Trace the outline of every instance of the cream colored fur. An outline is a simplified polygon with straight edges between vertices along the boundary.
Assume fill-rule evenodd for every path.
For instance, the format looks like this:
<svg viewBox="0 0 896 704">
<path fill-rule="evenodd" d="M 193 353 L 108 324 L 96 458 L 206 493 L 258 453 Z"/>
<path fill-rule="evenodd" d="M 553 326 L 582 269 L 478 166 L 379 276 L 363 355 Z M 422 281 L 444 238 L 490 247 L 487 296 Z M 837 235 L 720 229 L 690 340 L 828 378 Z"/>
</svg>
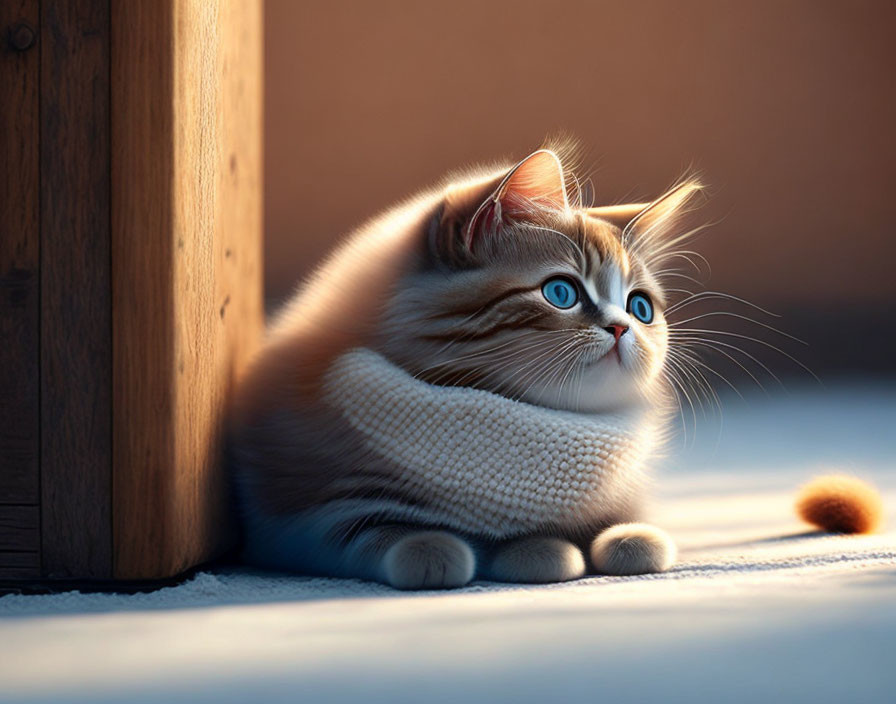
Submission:
<svg viewBox="0 0 896 704">
<path fill-rule="evenodd" d="M 590 547 L 597 533 L 613 524 L 638 520 L 645 481 L 644 464 L 662 437 L 662 423 L 670 404 L 665 368 L 668 340 L 660 275 L 678 212 L 699 186 L 689 181 L 652 203 L 595 210 L 567 187 L 575 181 L 552 151 L 540 150 L 518 164 L 471 172 L 396 206 L 356 231 L 319 267 L 272 323 L 265 346 L 237 387 L 230 424 L 230 450 L 237 498 L 243 515 L 246 559 L 254 563 L 305 572 L 380 580 L 400 588 L 453 587 L 477 576 L 512 581 L 570 580 L 602 564 L 611 569 L 666 569 L 672 560 L 650 540 L 609 543 L 596 552 Z M 558 275 L 576 283 L 581 296 L 574 306 L 561 310 L 544 299 L 542 283 Z M 649 296 L 656 306 L 653 321 L 636 320 L 626 304 L 635 291 Z M 625 547 L 625 555 L 614 561 L 610 552 Z"/>
</svg>

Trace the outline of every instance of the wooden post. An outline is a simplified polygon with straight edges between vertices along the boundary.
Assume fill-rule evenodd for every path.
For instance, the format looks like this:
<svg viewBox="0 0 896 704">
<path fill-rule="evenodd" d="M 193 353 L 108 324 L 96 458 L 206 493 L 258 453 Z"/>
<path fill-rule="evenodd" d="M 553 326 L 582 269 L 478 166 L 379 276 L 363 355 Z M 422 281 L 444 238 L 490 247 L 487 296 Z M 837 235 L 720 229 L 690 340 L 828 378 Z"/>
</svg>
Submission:
<svg viewBox="0 0 896 704">
<path fill-rule="evenodd" d="M 40 342 L 41 406 L 41 559 L 43 576 L 54 578 L 110 578 L 112 569 L 110 525 L 111 437 L 110 235 L 109 222 L 110 186 L 108 0 L 41 1 L 40 82 L 40 281 L 41 311 Z"/>
<path fill-rule="evenodd" d="M 216 554 L 228 544 L 230 519 L 220 451 L 222 415 L 232 383 L 259 340 L 262 326 L 261 249 L 261 8 L 258 0 L 44 0 L 15 7 L 3 7 L 5 28 L 29 20 L 36 34 L 35 48 L 4 52 L 0 71 L 21 110 L 3 111 L 1 144 L 22 153 L 24 179 L 0 177 L 3 233 L 0 249 L 0 330 L 23 331 L 0 352 L 0 578 L 145 579 L 171 576 Z"/>
<path fill-rule="evenodd" d="M 38 0 L 0 3 L 0 89 L 3 95 L 3 106 L 0 110 L 0 578 L 31 578 L 40 576 L 39 494 L 40 426 L 39 344 L 40 314 L 39 282 L 40 234 L 39 93 Z"/>
</svg>

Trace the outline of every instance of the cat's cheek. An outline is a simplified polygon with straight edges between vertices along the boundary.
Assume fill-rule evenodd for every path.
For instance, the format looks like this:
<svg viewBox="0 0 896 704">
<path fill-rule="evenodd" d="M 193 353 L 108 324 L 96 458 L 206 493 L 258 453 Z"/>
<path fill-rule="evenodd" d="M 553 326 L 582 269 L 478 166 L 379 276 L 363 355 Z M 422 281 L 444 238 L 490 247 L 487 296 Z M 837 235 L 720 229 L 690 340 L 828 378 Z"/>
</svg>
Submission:
<svg viewBox="0 0 896 704">
<path fill-rule="evenodd" d="M 619 356 L 623 369 L 630 374 L 640 377 L 644 375 L 651 365 L 651 350 L 645 346 L 645 340 L 640 336 L 636 334 L 632 331 L 621 338 L 619 342 Z"/>
<path fill-rule="evenodd" d="M 637 333 L 629 342 L 629 357 L 632 366 L 626 367 L 639 377 L 637 381 L 642 384 L 651 384 L 660 374 L 665 362 L 666 349 L 664 335 Z"/>
</svg>

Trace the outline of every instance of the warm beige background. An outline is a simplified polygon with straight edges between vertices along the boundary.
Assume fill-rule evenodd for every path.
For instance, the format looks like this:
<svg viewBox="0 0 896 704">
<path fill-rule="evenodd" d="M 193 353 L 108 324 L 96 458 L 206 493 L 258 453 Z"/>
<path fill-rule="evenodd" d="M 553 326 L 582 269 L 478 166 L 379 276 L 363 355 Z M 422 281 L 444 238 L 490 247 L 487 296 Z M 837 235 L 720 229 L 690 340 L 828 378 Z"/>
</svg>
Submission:
<svg viewBox="0 0 896 704">
<path fill-rule="evenodd" d="M 840 308 L 843 312 L 892 309 L 896 298 L 896 226 L 896 3 L 883 1 L 617 2 L 488 0 L 451 2 L 355 2 L 267 0 L 266 196 L 268 297 L 281 298 L 341 234 L 381 208 L 467 162 L 527 154 L 546 135 L 562 129 L 578 136 L 589 151 L 585 164 L 596 167 L 595 184 L 602 201 L 657 194 L 688 165 L 698 166 L 714 189 L 704 217 L 722 220 L 697 246 L 714 265 L 710 284 L 783 310 Z"/>
</svg>

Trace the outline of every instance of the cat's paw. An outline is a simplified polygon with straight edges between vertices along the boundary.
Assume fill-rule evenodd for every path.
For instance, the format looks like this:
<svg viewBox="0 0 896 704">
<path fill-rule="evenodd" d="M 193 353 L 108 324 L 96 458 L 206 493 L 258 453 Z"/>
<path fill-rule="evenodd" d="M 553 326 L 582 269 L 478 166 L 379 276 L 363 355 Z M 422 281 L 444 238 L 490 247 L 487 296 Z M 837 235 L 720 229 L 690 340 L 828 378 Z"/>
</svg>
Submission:
<svg viewBox="0 0 896 704">
<path fill-rule="evenodd" d="M 490 563 L 487 572 L 487 577 L 495 581 L 523 583 L 545 583 L 566 581 L 582 577 L 586 570 L 584 558 L 579 548 L 569 542 L 555 538 L 539 536 L 534 536 L 511 542 L 499 548 Z"/>
<path fill-rule="evenodd" d="M 590 553 L 593 566 L 598 573 L 623 576 L 662 572 L 670 568 L 675 562 L 677 550 L 673 541 L 664 531 L 648 524 L 636 523 L 616 524 L 603 532 L 592 542 Z"/>
<path fill-rule="evenodd" d="M 476 561 L 472 550 L 464 541 L 449 533 L 440 531 L 425 531 L 408 535 L 400 539 L 386 551 L 383 557 L 383 566 L 386 582 L 395 588 L 404 590 L 454 588 L 463 586 L 471 581 L 475 573 Z"/>
</svg>

